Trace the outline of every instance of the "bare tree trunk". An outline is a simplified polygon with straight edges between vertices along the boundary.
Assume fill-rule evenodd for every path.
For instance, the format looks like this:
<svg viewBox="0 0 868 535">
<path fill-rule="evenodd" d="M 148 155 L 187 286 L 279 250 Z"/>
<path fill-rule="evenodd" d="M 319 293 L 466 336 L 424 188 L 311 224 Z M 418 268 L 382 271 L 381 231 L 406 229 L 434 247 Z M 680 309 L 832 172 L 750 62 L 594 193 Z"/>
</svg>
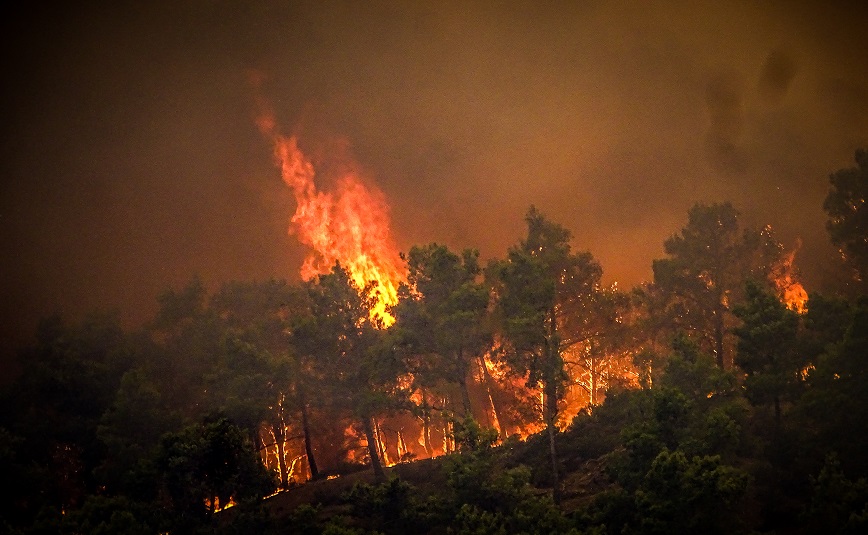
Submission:
<svg viewBox="0 0 868 535">
<path fill-rule="evenodd" d="M 715 309 L 714 330 L 716 358 L 717 365 L 720 369 L 724 369 L 725 364 L 724 359 L 724 307 L 722 303 L 719 302 Z"/>
<path fill-rule="evenodd" d="M 381 482 L 385 481 L 385 476 L 379 457 L 378 448 L 378 442 L 375 436 L 371 418 L 366 416 L 362 418 L 363 429 L 365 434 L 368 445 L 368 450 L 376 482 Z"/>
<path fill-rule="evenodd" d="M 561 500 L 560 483 L 558 465 L 558 457 L 556 447 L 555 435 L 557 434 L 556 420 L 557 412 L 557 404 L 556 387 L 555 383 L 548 380 L 544 386 L 545 398 L 544 408 L 547 431 L 549 438 L 549 447 L 552 466 L 553 499 L 556 504 L 559 504 Z"/>
<path fill-rule="evenodd" d="M 305 451 L 307 459 L 310 479 L 315 480 L 319 478 L 318 468 L 316 463 L 312 446 L 311 433 L 309 425 L 306 401 L 302 395 L 301 406 L 301 414 L 304 439 Z"/>
<path fill-rule="evenodd" d="M 486 389 L 491 405 L 494 418 L 497 423 L 499 435 L 501 440 L 505 440 L 507 437 L 507 429 L 501 417 L 501 412 L 495 400 L 493 389 L 496 385 L 496 382 L 489 372 L 487 367 L 485 364 L 485 357 L 481 357 L 479 360 L 479 365 L 481 366 Z"/>
<path fill-rule="evenodd" d="M 543 386 L 544 398 L 544 414 L 549 440 L 549 445 L 552 467 L 553 501 L 558 505 L 561 500 L 560 483 L 558 467 L 558 460 L 555 437 L 557 433 L 556 420 L 558 412 L 558 404 L 557 389 L 560 376 L 559 362 L 560 342 L 557 330 L 557 322 L 555 309 L 550 309 L 549 327 L 549 334 L 547 342 L 546 355 L 547 361 L 544 365 L 544 382 Z"/>
<path fill-rule="evenodd" d="M 433 449 L 431 445 L 430 436 L 430 416 L 426 413 L 423 417 L 423 443 L 426 453 L 429 458 L 433 457 Z"/>
<path fill-rule="evenodd" d="M 255 450 L 259 455 L 261 462 L 267 466 L 267 449 L 262 438 L 261 433 L 261 422 L 257 427 L 253 435 Z"/>
<path fill-rule="evenodd" d="M 386 444 L 383 435 L 381 427 L 378 421 L 375 418 L 373 421 L 373 427 L 381 462 L 385 464 L 389 464 L 388 454 L 386 450 Z"/>
<path fill-rule="evenodd" d="M 422 421 L 423 423 L 423 443 L 426 453 L 430 459 L 433 457 L 433 449 L 430 442 L 430 409 L 428 405 L 426 392 L 422 389 L 423 409 Z"/>
<path fill-rule="evenodd" d="M 472 416 L 471 409 L 471 401 L 469 393 L 469 388 L 467 382 L 468 371 L 467 367 L 462 365 L 463 359 L 463 351 L 459 349 L 457 357 L 458 357 L 459 366 L 460 370 L 458 379 L 462 400 L 463 412 L 464 416 Z"/>
<path fill-rule="evenodd" d="M 284 490 L 288 488 L 288 475 L 285 457 L 285 433 L 283 427 L 283 422 L 273 424 L 273 430 L 277 451 L 278 463 L 280 479 L 280 488 Z"/>
<path fill-rule="evenodd" d="M 596 405 L 596 394 L 598 379 L 597 375 L 596 362 L 596 358 L 591 358 L 590 388 L 589 403 L 592 407 Z"/>
</svg>

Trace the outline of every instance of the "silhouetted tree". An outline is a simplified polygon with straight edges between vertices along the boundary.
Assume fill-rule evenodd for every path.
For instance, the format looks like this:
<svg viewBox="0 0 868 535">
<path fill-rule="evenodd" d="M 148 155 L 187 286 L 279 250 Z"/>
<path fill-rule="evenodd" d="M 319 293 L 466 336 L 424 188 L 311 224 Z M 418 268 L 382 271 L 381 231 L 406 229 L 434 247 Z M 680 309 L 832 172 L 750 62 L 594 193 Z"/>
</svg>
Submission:
<svg viewBox="0 0 868 535">
<path fill-rule="evenodd" d="M 311 356 L 319 378 L 318 395 L 327 398 L 335 408 L 351 415 L 361 427 L 367 442 L 367 449 L 376 478 L 382 480 L 384 476 L 373 419 L 396 405 L 399 392 L 399 378 L 402 374 L 402 366 L 394 352 L 382 342 L 382 332 L 371 318 L 370 311 L 374 304 L 370 288 L 358 289 L 347 271 L 337 263 L 330 273 L 322 275 L 307 284 L 310 301 L 309 315 L 301 317 L 295 328 L 294 339 L 299 352 Z"/>
<path fill-rule="evenodd" d="M 729 202 L 711 205 L 696 204 L 689 210 L 687 227 L 665 241 L 664 248 L 669 258 L 653 260 L 654 284 L 659 291 L 665 307 L 663 311 L 673 329 L 685 331 L 700 342 L 703 348 L 714 353 L 718 366 L 728 365 L 726 335 L 733 322 L 731 307 L 740 301 L 744 282 L 750 277 L 764 281 L 783 250 L 768 231 L 741 230 L 738 220 L 738 213 Z"/>
<path fill-rule="evenodd" d="M 255 501 L 273 491 L 275 483 L 270 473 L 265 470 L 244 431 L 222 416 L 189 426 L 178 432 L 165 435 L 157 459 L 157 464 L 163 485 L 171 500 L 174 522 L 179 529 L 184 530 L 201 523 L 219 507 L 224 507 L 232 500 L 239 502 Z"/>
<path fill-rule="evenodd" d="M 754 404 L 772 403 L 776 422 L 780 423 L 782 411 L 781 402 L 793 400 L 802 383 L 801 372 L 807 364 L 802 353 L 798 351 L 799 315 L 790 309 L 775 296 L 751 280 L 746 286 L 746 303 L 735 308 L 735 313 L 744 323 L 733 330 L 738 338 L 736 363 L 746 373 L 745 386 L 747 398 Z"/>
<path fill-rule="evenodd" d="M 306 424 L 309 408 L 306 393 L 310 377 L 309 368 L 292 345 L 292 324 L 305 310 L 307 296 L 301 287 L 280 281 L 271 280 L 259 283 L 230 283 L 225 285 L 210 299 L 209 308 L 218 319 L 222 338 L 220 350 L 208 372 L 209 391 L 212 395 L 211 406 L 222 410 L 248 431 L 258 448 L 267 448 L 270 444 L 260 441 L 260 427 L 264 424 L 270 429 L 274 439 L 281 487 L 286 488 L 289 483 L 289 468 L 286 461 L 287 453 L 288 431 L 298 427 L 298 422 Z M 310 426 L 302 425 L 309 476 L 314 480 L 319 476 L 313 449 Z"/>
<path fill-rule="evenodd" d="M 560 496 L 556 444 L 558 405 L 564 394 L 564 383 L 567 378 L 564 367 L 563 353 L 566 348 L 579 341 L 563 328 L 567 320 L 567 314 L 572 313 L 597 290 L 602 270 L 589 252 L 572 253 L 570 243 L 570 232 L 561 226 L 548 220 L 532 205 L 526 217 L 528 229 L 527 238 L 509 250 L 507 258 L 489 267 L 497 298 L 497 311 L 503 335 L 508 345 L 507 358 L 513 368 L 527 375 L 529 385 L 541 388 L 543 395 L 542 413 L 549 439 L 555 502 L 559 501 Z"/>
<path fill-rule="evenodd" d="M 4 394 L 0 427 L 5 428 L 14 438 L 16 459 L 34 481 L 19 483 L 23 493 L 31 489 L 38 493 L 32 496 L 24 495 L 17 500 L 26 510 L 38 504 L 69 508 L 81 504 L 84 497 L 99 485 L 95 476 L 96 468 L 105 460 L 105 453 L 97 435 L 101 417 L 111 404 L 124 373 L 135 364 L 137 357 L 132 341 L 121 328 L 118 315 L 113 313 L 94 313 L 76 325 L 65 325 L 58 316 L 45 320 L 39 325 L 35 344 L 21 352 L 22 374 Z"/>
<path fill-rule="evenodd" d="M 798 411 L 809 419 L 806 428 L 817 433 L 813 447 L 835 451 L 839 454 L 841 463 L 858 477 L 868 476 L 868 457 L 864 453 L 868 448 L 868 431 L 862 422 L 868 419 L 868 332 L 868 298 L 860 297 L 851 310 L 845 324 L 845 331 L 841 339 L 826 346 L 826 350 L 815 361 L 807 376 L 807 388 L 799 403 Z"/>
<path fill-rule="evenodd" d="M 395 310 L 396 324 L 402 347 L 413 359 L 413 371 L 416 381 L 431 386 L 442 380 L 459 387 L 463 414 L 470 414 L 471 406 L 468 383 L 472 365 L 491 345 L 492 336 L 486 320 L 489 297 L 487 288 L 477 279 L 482 272 L 478 264 L 478 252 L 466 249 L 460 257 L 444 246 L 435 243 L 423 247 L 413 246 L 406 258 L 408 269 L 408 283 L 400 289 L 400 301 Z"/>
<path fill-rule="evenodd" d="M 859 280 L 864 282 L 868 274 L 868 207 L 865 202 L 868 197 L 868 150 L 860 149 L 855 152 L 856 167 L 838 170 L 830 175 L 831 189 L 826 198 L 823 206 L 829 217 L 827 227 L 832 243 L 838 246 L 842 255 L 854 269 Z"/>
</svg>

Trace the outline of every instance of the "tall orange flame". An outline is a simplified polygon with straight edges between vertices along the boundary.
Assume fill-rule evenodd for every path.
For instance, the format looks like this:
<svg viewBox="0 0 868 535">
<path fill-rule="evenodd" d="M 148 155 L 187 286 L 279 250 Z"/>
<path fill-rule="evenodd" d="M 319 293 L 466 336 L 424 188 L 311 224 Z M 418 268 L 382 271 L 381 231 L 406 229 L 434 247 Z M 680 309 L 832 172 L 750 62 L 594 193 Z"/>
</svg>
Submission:
<svg viewBox="0 0 868 535">
<path fill-rule="evenodd" d="M 316 186 L 314 164 L 299 150 L 297 136 L 286 137 L 280 134 L 274 116 L 260 99 L 260 114 L 257 121 L 260 131 L 273 143 L 276 162 L 281 170 L 283 181 L 293 190 L 297 207 L 291 219 L 290 233 L 294 233 L 301 242 L 312 249 L 301 267 L 301 277 L 306 280 L 329 272 L 337 261 L 347 269 L 358 287 L 363 288 L 370 282 L 376 283 L 371 295 L 377 300 L 371 316 L 389 327 L 395 320 L 388 309 L 397 302 L 397 287 L 406 277 L 400 256 L 391 238 L 387 204 L 381 191 L 364 184 L 353 165 L 344 170 L 336 182 L 334 191 L 320 191 Z"/>
<path fill-rule="evenodd" d="M 799 240 L 794 249 L 783 257 L 773 271 L 773 281 L 778 291 L 781 301 L 789 308 L 800 314 L 807 312 L 808 295 L 802 284 L 798 281 L 794 264 L 795 256 L 801 246 L 801 241 Z"/>
</svg>

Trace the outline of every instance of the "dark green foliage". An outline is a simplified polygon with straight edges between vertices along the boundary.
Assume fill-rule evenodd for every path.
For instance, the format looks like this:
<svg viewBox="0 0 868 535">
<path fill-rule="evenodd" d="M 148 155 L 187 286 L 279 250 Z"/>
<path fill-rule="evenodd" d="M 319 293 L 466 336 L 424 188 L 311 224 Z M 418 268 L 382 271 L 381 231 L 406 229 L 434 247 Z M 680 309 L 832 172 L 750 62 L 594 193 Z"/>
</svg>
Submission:
<svg viewBox="0 0 868 535">
<path fill-rule="evenodd" d="M 470 504 L 463 505 L 458 512 L 447 533 L 458 535 L 514 534 L 529 535 L 557 534 L 575 535 L 579 533 L 550 500 L 543 498 L 530 498 L 519 503 L 516 507 L 509 511 L 489 511 Z"/>
<path fill-rule="evenodd" d="M 379 533 L 519 533 L 532 534 L 555 533 L 571 533 L 572 523 L 554 504 L 549 496 L 541 496 L 529 485 L 530 471 L 527 467 L 503 468 L 496 466 L 496 456 L 486 448 L 457 455 L 443 466 L 447 476 L 447 486 L 432 496 L 421 495 L 419 489 L 397 479 L 378 485 L 357 484 L 343 497 L 353 507 L 350 519 L 354 524 Z"/>
<path fill-rule="evenodd" d="M 848 479 L 844 474 L 836 455 L 832 454 L 827 456 L 825 464 L 816 477 L 811 477 L 812 491 L 810 506 L 803 514 L 803 518 L 808 524 L 809 529 L 818 532 L 853 534 L 865 533 L 868 528 L 868 481 L 863 477 L 855 481 Z"/>
<path fill-rule="evenodd" d="M 731 533 L 738 526 L 734 522 L 748 486 L 749 475 L 726 461 L 736 458 L 747 410 L 736 395 L 734 375 L 719 369 L 709 355 L 700 352 L 696 344 L 684 337 L 677 339 L 665 370 L 656 384 L 647 389 L 623 392 L 607 399 L 596 415 L 576 419 L 570 432 L 580 432 L 595 419 L 597 428 L 607 419 L 610 433 L 620 430 L 621 441 L 603 457 L 614 485 L 601 493 L 579 516 L 582 527 L 603 529 L 607 533 Z"/>
<path fill-rule="evenodd" d="M 169 434 L 164 437 L 157 459 L 157 465 L 163 487 L 171 500 L 170 507 L 175 521 L 183 526 L 195 525 L 204 521 L 215 509 L 217 504 L 225 505 L 232 499 L 238 502 L 256 501 L 274 490 L 273 474 L 266 472 L 242 430 L 224 418 L 218 418 L 191 426 L 177 433 Z"/>
<path fill-rule="evenodd" d="M 868 151 L 861 149 L 855 152 L 856 167 L 836 171 L 830 175 L 831 188 L 826 198 L 823 206 L 829 217 L 827 227 L 832 243 L 839 246 L 842 254 L 851 264 L 862 281 L 868 278 L 868 230 L 868 207 L 865 202 L 868 197 Z"/>
<path fill-rule="evenodd" d="M 423 388 L 436 388 L 440 382 L 459 386 L 462 414 L 471 414 L 468 380 L 472 364 L 491 346 L 492 334 L 488 319 L 489 292 L 479 280 L 478 251 L 465 250 L 460 257 L 444 246 L 435 243 L 424 247 L 413 246 L 406 258 L 408 267 L 408 282 L 399 289 L 400 301 L 394 311 L 397 322 L 393 336 L 403 355 L 409 361 L 415 382 Z"/>
<path fill-rule="evenodd" d="M 581 516 L 580 524 L 586 528 L 600 527 L 607 533 L 734 533 L 739 527 L 738 512 L 750 479 L 742 470 L 723 464 L 717 456 L 686 456 L 682 451 L 663 449 L 653 459 L 644 475 L 627 488 L 615 487 L 598 495 L 595 501 Z"/>
<path fill-rule="evenodd" d="M 476 452 L 486 450 L 492 447 L 497 440 L 497 430 L 490 428 L 483 428 L 470 416 L 465 416 L 463 420 L 456 420 L 453 422 L 454 438 L 456 445 L 461 452 Z"/>
<path fill-rule="evenodd" d="M 798 397 L 803 382 L 800 373 L 807 363 L 798 347 L 797 333 L 799 325 L 798 313 L 788 308 L 773 295 L 754 282 L 748 282 L 746 289 L 746 302 L 735 309 L 735 313 L 744 323 L 734 331 L 738 338 L 736 363 L 746 374 L 745 386 L 747 398 L 755 405 L 773 404 L 775 420 L 780 421 L 782 410 L 782 403 L 794 400 Z"/>
<path fill-rule="evenodd" d="M 9 481 L 15 481 L 14 496 L 0 504 L 0 508 L 10 508 L 7 519 L 32 518 L 43 505 L 53 508 L 80 506 L 88 494 L 95 492 L 99 484 L 94 473 L 107 454 L 97 435 L 101 416 L 110 405 L 124 373 L 135 364 L 138 356 L 132 338 L 121 329 L 117 314 L 93 314 L 77 325 L 67 326 L 58 317 L 43 321 L 38 329 L 36 343 L 21 354 L 22 376 L 3 393 L 0 425 L 7 433 L 4 455 L 11 459 Z"/>
<path fill-rule="evenodd" d="M 726 204 L 694 206 L 683 231 L 666 242 L 667 258 L 654 264 L 655 282 L 628 297 L 599 288 L 600 267 L 589 253 L 572 253 L 569 231 L 530 209 L 527 236 L 503 261 L 492 261 L 483 286 L 476 252 L 457 255 L 440 245 L 413 248 L 408 258 L 411 286 L 404 286 L 394 328 L 385 331 L 369 314 L 371 302 L 340 266 L 309 283 L 229 283 L 210 297 L 200 280 L 162 296 L 155 320 L 141 333 L 125 333 L 114 314 L 96 314 L 73 326 L 54 319 L 43 321 L 34 344 L 22 353 L 22 376 L 2 393 L 0 420 L 0 534 L 212 533 L 395 534 L 582 533 L 863 533 L 868 527 L 868 300 L 812 295 L 805 315 L 785 308 L 767 284 L 768 267 L 780 259 L 781 249 L 768 232 L 740 232 L 735 209 Z M 467 381 L 513 383 L 519 378 L 535 389 L 533 402 L 507 408 L 511 415 L 541 413 L 547 430 L 521 441 L 480 426 L 469 404 Z M 571 366 L 582 366 L 567 347 L 588 358 L 633 357 L 640 388 L 611 380 L 602 405 L 593 399 L 564 433 L 555 428 Z M 317 482 L 310 491 L 261 500 L 275 488 L 275 475 L 264 470 L 259 450 L 273 433 L 275 446 L 299 438 L 291 455 L 317 477 L 314 454 L 325 443 L 335 451 L 327 470 L 344 474 L 373 465 L 378 477 L 362 472 L 349 492 L 346 480 Z M 429 425 L 434 410 L 452 429 L 453 456 L 389 468 L 378 466 L 378 440 L 400 430 L 404 446 L 417 437 L 414 417 Z M 859 207 L 852 207 L 839 244 L 856 260 Z M 277 446 L 278 472 L 289 487 L 286 451 Z M 501 368 L 480 379 L 483 353 Z M 361 433 L 367 442 L 368 460 L 345 453 L 361 444 Z M 721 357 L 738 342 L 733 368 Z M 214 510 L 231 499 L 239 505 L 222 513 Z M 419 387 L 430 393 L 414 406 Z M 459 387 L 465 411 L 455 410 Z M 839 189 L 853 176 L 841 171 Z M 760 282 L 741 284 L 748 275 Z"/>
<path fill-rule="evenodd" d="M 506 347 L 506 361 L 516 374 L 527 378 L 527 385 L 541 390 L 543 397 L 541 416 L 548 435 L 551 465 L 551 483 L 555 503 L 560 499 L 559 461 L 556 449 L 557 422 L 560 402 L 564 396 L 567 377 L 563 353 L 570 347 L 587 339 L 583 329 L 588 304 L 598 291 L 602 268 L 589 252 L 571 252 L 570 231 L 546 218 L 532 205 L 525 218 L 528 230 L 526 239 L 509 250 L 506 260 L 492 263 L 487 274 L 496 294 L 496 315 Z"/>
<path fill-rule="evenodd" d="M 69 533 L 82 533 L 106 535 L 151 535 L 158 527 L 157 519 L 154 511 L 150 510 L 140 503 L 131 502 L 123 497 L 109 498 L 98 496 L 90 496 L 81 508 L 72 512 L 63 518 L 63 531 Z"/>
<path fill-rule="evenodd" d="M 415 491 L 413 487 L 397 478 L 378 485 L 372 485 L 363 483 L 354 485 L 352 489 L 344 495 L 343 499 L 351 505 L 352 516 L 359 518 L 367 527 L 388 533 L 403 533 L 418 532 L 422 526 L 418 524 L 425 519 L 425 515 L 420 514 L 416 500 L 413 495 Z"/>
<path fill-rule="evenodd" d="M 864 424 L 868 415 L 868 298 L 861 297 L 856 303 L 849 316 L 843 336 L 837 343 L 830 343 L 816 361 L 806 380 L 807 390 L 796 408 L 798 413 L 815 433 L 807 437 L 810 446 L 817 451 L 836 451 L 842 463 L 860 477 L 868 476 L 868 430 Z"/>
<path fill-rule="evenodd" d="M 751 277 L 764 281 L 783 251 L 766 228 L 762 232 L 740 229 L 738 212 L 729 202 L 719 204 L 696 204 L 689 210 L 687 226 L 678 234 L 667 239 L 663 246 L 669 258 L 654 260 L 653 265 L 655 290 L 659 293 L 658 315 L 670 331 L 677 330 L 688 333 L 704 351 L 714 355 L 717 365 L 722 368 L 731 364 L 732 352 L 728 332 L 733 325 L 732 306 L 740 302 L 744 282 Z"/>
<path fill-rule="evenodd" d="M 721 464 L 719 457 L 697 456 L 688 459 L 683 452 L 663 450 L 654 460 L 635 496 L 638 515 L 638 531 L 642 533 L 689 533 L 693 532 L 714 533 L 731 533 L 737 522 L 733 514 L 733 508 L 743 496 L 747 486 L 748 479 L 745 473 L 735 468 Z"/>
</svg>

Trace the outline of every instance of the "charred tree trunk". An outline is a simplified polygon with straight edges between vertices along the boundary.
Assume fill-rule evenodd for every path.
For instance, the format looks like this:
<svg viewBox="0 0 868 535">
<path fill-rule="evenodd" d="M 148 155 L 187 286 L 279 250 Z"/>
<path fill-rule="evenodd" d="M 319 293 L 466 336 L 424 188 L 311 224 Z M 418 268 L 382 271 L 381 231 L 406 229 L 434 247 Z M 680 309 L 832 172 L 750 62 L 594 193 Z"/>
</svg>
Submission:
<svg viewBox="0 0 868 535">
<path fill-rule="evenodd" d="M 376 482 L 381 482 L 385 481 L 385 475 L 382 466 L 380 462 L 378 450 L 379 448 L 372 424 L 371 418 L 366 416 L 362 418 L 363 428 L 368 445 L 368 451 Z"/>
<path fill-rule="evenodd" d="M 495 421 L 497 422 L 499 435 L 501 440 L 505 440 L 507 437 L 507 431 L 506 426 L 501 417 L 502 413 L 495 399 L 494 393 L 494 389 L 496 386 L 496 382 L 489 372 L 483 356 L 479 361 L 482 371 L 486 389 L 489 399 L 491 403 L 491 407 Z"/>
<path fill-rule="evenodd" d="M 465 371 L 464 377 L 460 380 L 459 384 L 462 398 L 462 404 L 463 412 L 464 416 L 472 416 L 471 409 L 471 402 L 467 382 L 466 373 Z"/>
<path fill-rule="evenodd" d="M 596 405 L 596 393 L 598 381 L 597 373 L 598 373 L 596 365 L 596 359 L 592 357 L 590 363 L 591 363 L 590 372 L 590 382 L 589 403 L 592 407 Z"/>
<path fill-rule="evenodd" d="M 253 441 L 255 449 L 260 458 L 261 462 L 267 466 L 267 456 L 266 447 L 262 438 L 261 433 L 261 422 L 256 428 L 253 434 Z"/>
<path fill-rule="evenodd" d="M 315 480 L 319 478 L 319 474 L 314 455 L 309 424 L 307 406 L 305 399 L 302 396 L 301 407 L 300 406 L 304 439 L 305 451 L 308 464 L 310 479 Z"/>
<path fill-rule="evenodd" d="M 462 398 L 463 413 L 465 417 L 468 416 L 472 416 L 471 409 L 471 402 L 467 380 L 468 380 L 468 367 L 464 365 L 464 357 L 463 352 L 460 348 L 457 355 L 459 374 L 458 381 Z"/>
<path fill-rule="evenodd" d="M 557 323 L 556 312 L 553 307 L 550 312 L 549 325 L 549 334 L 547 343 L 544 367 L 543 401 L 546 426 L 549 439 L 549 445 L 552 467 L 553 500 L 556 504 L 560 504 L 561 498 L 557 451 L 556 446 L 556 435 L 558 431 L 556 425 L 556 420 L 558 412 L 558 383 L 561 374 L 560 355 L 560 342 L 557 330 Z"/>
<path fill-rule="evenodd" d="M 720 369 L 724 369 L 725 364 L 724 357 L 724 332 L 725 328 L 724 323 L 724 317 L 725 309 L 723 304 L 721 301 L 723 296 L 719 296 L 718 303 L 715 308 L 714 316 L 714 335 L 716 358 L 716 363 Z"/>
<path fill-rule="evenodd" d="M 388 453 L 387 455 L 386 446 L 381 427 L 378 421 L 374 418 L 373 428 L 381 463 L 384 464 L 389 464 Z"/>
<path fill-rule="evenodd" d="M 547 382 L 544 388 L 545 405 L 545 415 L 547 432 L 549 439 L 549 451 L 551 459 L 553 494 L 553 499 L 556 504 L 559 504 L 561 499 L 557 449 L 556 448 L 556 435 L 558 431 L 556 426 L 557 406 L 556 385 L 552 382 Z"/>
<path fill-rule="evenodd" d="M 430 442 L 430 409 L 428 405 L 426 392 L 422 389 L 423 409 L 422 417 L 423 429 L 423 443 L 426 453 L 430 459 L 433 457 L 433 449 Z"/>
</svg>

